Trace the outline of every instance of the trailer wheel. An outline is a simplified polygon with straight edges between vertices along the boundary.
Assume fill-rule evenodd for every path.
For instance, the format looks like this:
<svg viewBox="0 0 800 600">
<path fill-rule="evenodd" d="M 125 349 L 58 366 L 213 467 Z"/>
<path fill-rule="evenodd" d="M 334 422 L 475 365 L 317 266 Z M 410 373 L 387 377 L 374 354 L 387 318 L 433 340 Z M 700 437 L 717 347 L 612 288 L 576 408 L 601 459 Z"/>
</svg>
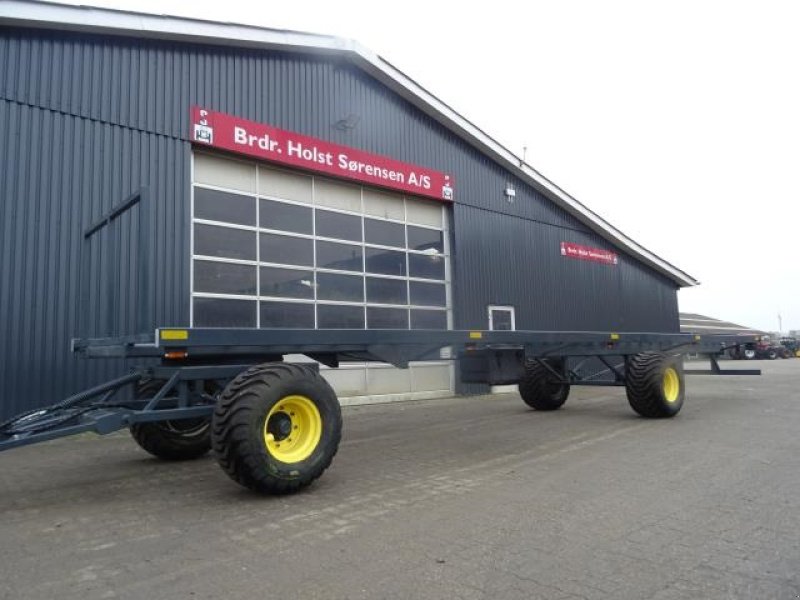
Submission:
<svg viewBox="0 0 800 600">
<path fill-rule="evenodd" d="M 650 352 L 633 355 L 628 362 L 626 372 L 626 392 L 630 406 L 640 415 L 647 418 L 672 418 L 681 410 L 685 397 L 683 368 L 681 357 Z"/>
<path fill-rule="evenodd" d="M 550 411 L 559 409 L 566 402 L 570 389 L 569 384 L 559 382 L 548 369 L 538 361 L 527 361 L 525 368 L 525 375 L 518 385 L 520 395 L 525 403 L 532 408 L 541 411 Z M 558 372 L 561 365 L 552 361 L 548 363 Z"/>
<path fill-rule="evenodd" d="M 234 481 L 257 492 L 275 494 L 292 493 L 310 484 L 328 468 L 337 451 L 341 436 L 342 422 L 340 405 L 332 388 L 319 373 L 301 365 L 268 363 L 248 369 L 231 381 L 219 397 L 212 419 L 212 445 L 221 467 Z"/>
<path fill-rule="evenodd" d="M 137 423 L 130 426 L 130 433 L 140 447 L 152 455 L 163 460 L 175 461 L 196 459 L 205 455 L 211 448 L 211 435 L 210 418 L 195 418 L 178 420 Z M 138 386 L 136 394 L 138 398 L 151 398 L 163 387 L 164 381 L 156 380 L 148 380 Z"/>
</svg>

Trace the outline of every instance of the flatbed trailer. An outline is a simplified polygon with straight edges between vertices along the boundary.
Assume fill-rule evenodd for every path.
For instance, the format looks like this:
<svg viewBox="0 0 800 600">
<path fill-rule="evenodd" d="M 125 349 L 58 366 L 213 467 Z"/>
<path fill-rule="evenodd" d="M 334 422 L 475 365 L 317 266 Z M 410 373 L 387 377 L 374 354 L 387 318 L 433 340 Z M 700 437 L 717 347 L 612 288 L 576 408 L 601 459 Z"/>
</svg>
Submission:
<svg viewBox="0 0 800 600">
<path fill-rule="evenodd" d="M 122 358 L 138 364 L 127 373 L 44 408 L 24 413 L 0 424 L 0 451 L 85 432 L 105 434 L 127 428 L 140 446 L 158 458 L 176 460 L 196 458 L 213 449 L 221 468 L 235 481 L 260 493 L 291 493 L 311 483 L 327 469 L 338 449 L 342 428 L 341 408 L 333 390 L 319 372 L 317 362 L 333 368 L 350 361 L 382 362 L 406 369 L 411 361 L 439 357 L 442 349 L 457 357 L 461 382 L 495 385 L 518 384 L 522 400 L 534 410 L 549 411 L 562 407 L 573 385 L 624 386 L 632 409 L 645 418 L 669 418 L 679 413 L 684 401 L 684 378 L 686 374 L 759 375 L 759 370 L 722 370 L 715 357 L 752 340 L 739 336 L 703 336 L 677 333 L 439 330 L 356 330 L 160 328 L 153 333 L 116 337 L 72 340 L 72 351 L 87 359 Z M 709 359 L 710 369 L 683 370 L 683 357 L 689 352 Z M 591 358 L 605 366 L 605 379 L 585 375 L 579 366 Z M 304 355 L 315 362 L 285 362 L 289 355 Z"/>
</svg>

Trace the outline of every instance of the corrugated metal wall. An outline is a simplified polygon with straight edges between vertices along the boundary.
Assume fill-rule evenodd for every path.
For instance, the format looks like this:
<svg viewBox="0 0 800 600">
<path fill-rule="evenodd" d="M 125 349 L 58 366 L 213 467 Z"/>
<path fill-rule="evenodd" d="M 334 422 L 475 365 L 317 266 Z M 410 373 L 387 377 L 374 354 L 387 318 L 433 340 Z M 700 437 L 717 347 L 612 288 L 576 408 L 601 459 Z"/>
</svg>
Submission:
<svg viewBox="0 0 800 600">
<path fill-rule="evenodd" d="M 674 285 L 626 256 L 617 268 L 563 259 L 558 253 L 560 240 L 608 247 L 581 224 L 424 115 L 348 63 L 329 58 L 99 36 L 0 28 L 0 331 L 0 418 L 51 401 L 119 369 L 121 365 L 84 364 L 68 353 L 69 338 L 77 334 L 80 310 L 89 316 L 87 333 L 102 333 L 111 313 L 122 315 L 112 329 L 132 329 L 137 251 L 131 237 L 139 221 L 134 215 L 123 224 L 123 243 L 133 250 L 122 258 L 116 301 L 96 276 L 89 281 L 94 303 L 83 307 L 78 291 L 81 229 L 136 189 L 147 185 L 151 194 L 151 211 L 147 217 L 157 258 L 151 290 L 157 324 L 178 325 L 188 322 L 188 197 L 190 144 L 187 139 L 190 105 L 195 104 L 451 173 L 456 181 L 457 203 L 453 210 L 456 327 L 486 327 L 486 306 L 491 303 L 517 306 L 517 328 L 678 331 L 677 302 Z M 509 181 L 518 190 L 514 204 L 508 203 L 501 192 Z M 343 131 L 334 124 L 354 114 L 357 127 Z M 96 274 L 109 257 L 103 256 L 93 266 Z"/>
<path fill-rule="evenodd" d="M 159 322 L 183 323 L 188 309 L 187 272 L 188 232 L 184 218 L 188 209 L 188 159 L 185 142 L 0 99 L 0 200 L 0 380 L 4 382 L 0 398 L 0 417 L 43 403 L 121 369 L 121 364 L 106 364 L 102 361 L 78 361 L 68 352 L 70 338 L 79 334 L 88 335 L 133 331 L 136 296 L 137 251 L 115 261 L 95 245 L 85 284 L 91 291 L 88 304 L 82 304 L 79 290 L 82 229 L 138 188 L 147 185 L 153 192 L 149 226 L 158 225 L 152 239 L 157 257 L 153 282 L 155 311 Z M 133 248 L 131 232 L 138 229 L 138 213 L 122 220 L 121 247 Z M 111 294 L 100 274 L 105 273 L 109 260 L 119 273 L 118 292 Z"/>
<path fill-rule="evenodd" d="M 458 277 L 454 283 L 454 295 L 457 299 L 459 324 L 465 328 L 485 328 L 487 323 L 487 305 L 515 305 L 517 329 L 560 330 L 677 331 L 678 316 L 674 286 L 626 255 L 619 255 L 619 264 L 613 266 L 561 257 L 560 242 L 565 241 L 596 247 L 609 247 L 597 234 L 502 214 L 457 203 L 453 208 L 455 237 L 453 256 Z"/>
</svg>

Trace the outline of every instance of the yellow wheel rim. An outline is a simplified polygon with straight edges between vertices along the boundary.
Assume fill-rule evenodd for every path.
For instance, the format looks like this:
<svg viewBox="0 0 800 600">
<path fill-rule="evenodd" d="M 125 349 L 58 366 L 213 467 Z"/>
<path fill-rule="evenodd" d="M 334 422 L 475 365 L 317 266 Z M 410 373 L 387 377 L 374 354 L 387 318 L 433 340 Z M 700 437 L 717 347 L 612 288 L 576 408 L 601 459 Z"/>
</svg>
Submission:
<svg viewBox="0 0 800 600">
<path fill-rule="evenodd" d="M 680 380 L 677 372 L 674 368 L 670 367 L 665 370 L 663 378 L 663 391 L 665 399 L 668 403 L 673 403 L 677 401 L 680 393 Z"/>
<path fill-rule="evenodd" d="M 273 406 L 264 422 L 263 434 L 265 445 L 269 454 L 279 461 L 286 463 L 296 463 L 307 459 L 313 452 L 319 443 L 322 433 L 322 418 L 316 405 L 308 397 L 297 395 L 292 395 L 283 398 Z"/>
</svg>

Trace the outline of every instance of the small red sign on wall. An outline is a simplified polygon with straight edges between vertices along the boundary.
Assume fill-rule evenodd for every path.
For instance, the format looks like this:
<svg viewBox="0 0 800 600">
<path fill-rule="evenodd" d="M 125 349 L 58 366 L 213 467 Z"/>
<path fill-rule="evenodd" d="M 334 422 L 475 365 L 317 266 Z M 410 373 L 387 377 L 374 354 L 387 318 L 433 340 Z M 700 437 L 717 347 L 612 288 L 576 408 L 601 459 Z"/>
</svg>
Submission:
<svg viewBox="0 0 800 600">
<path fill-rule="evenodd" d="M 300 168 L 445 201 L 452 201 L 454 193 L 453 180 L 449 175 L 427 168 L 409 164 L 389 158 L 247 120 L 234 116 L 197 107 L 191 107 L 191 140 L 197 145 L 205 145 L 281 164 Z"/>
<path fill-rule="evenodd" d="M 607 250 L 596 248 L 586 246 L 569 242 L 561 241 L 561 255 L 570 258 L 595 262 L 611 265 L 618 265 L 618 255 Z"/>
</svg>

